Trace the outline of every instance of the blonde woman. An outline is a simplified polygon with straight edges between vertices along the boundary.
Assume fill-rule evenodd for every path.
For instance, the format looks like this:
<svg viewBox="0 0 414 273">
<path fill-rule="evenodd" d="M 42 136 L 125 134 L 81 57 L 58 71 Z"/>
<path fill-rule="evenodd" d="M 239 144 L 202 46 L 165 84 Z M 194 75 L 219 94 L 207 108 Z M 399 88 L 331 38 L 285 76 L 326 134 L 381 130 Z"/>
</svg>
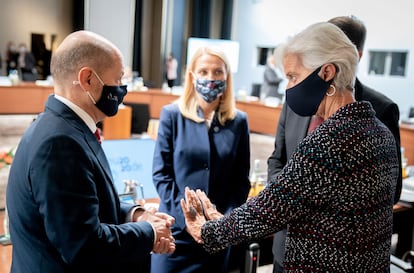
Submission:
<svg viewBox="0 0 414 273">
<path fill-rule="evenodd" d="M 153 170 L 153 181 L 160 197 L 160 204 L 159 211 L 166 212 L 175 217 L 176 221 L 172 228 L 173 235 L 176 243 L 176 251 L 170 255 L 152 255 L 151 272 L 227 272 L 229 248 L 214 255 L 207 254 L 200 245 L 195 242 L 185 229 L 185 223 L 180 204 L 180 199 L 184 197 L 184 190 L 186 186 L 203 189 L 215 204 L 218 211 L 225 214 L 241 204 L 246 200 L 250 187 L 250 183 L 248 178 L 250 150 L 249 143 L 249 131 L 246 114 L 236 109 L 234 96 L 232 88 L 232 76 L 228 60 L 222 51 L 214 48 L 202 47 L 193 56 L 187 71 L 183 95 L 177 102 L 164 107 L 161 113 L 160 122 L 154 157 Z"/>
</svg>

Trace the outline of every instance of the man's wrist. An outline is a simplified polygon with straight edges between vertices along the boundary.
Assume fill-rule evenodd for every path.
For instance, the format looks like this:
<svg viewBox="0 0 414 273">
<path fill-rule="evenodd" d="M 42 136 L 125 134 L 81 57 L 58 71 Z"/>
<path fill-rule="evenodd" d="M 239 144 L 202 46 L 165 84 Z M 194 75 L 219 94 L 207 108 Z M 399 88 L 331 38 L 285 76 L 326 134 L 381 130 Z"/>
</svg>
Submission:
<svg viewBox="0 0 414 273">
<path fill-rule="evenodd" d="M 145 210 L 142 206 L 138 205 L 132 207 L 128 213 L 127 216 L 126 222 L 136 222 L 141 215 Z"/>
<path fill-rule="evenodd" d="M 140 205 L 135 205 L 137 206 L 132 207 L 128 214 L 127 215 L 127 222 L 137 222 L 140 216 L 145 212 L 145 208 L 144 207 Z M 151 226 L 153 230 L 154 235 L 154 239 L 153 244 L 154 244 L 154 246 L 158 239 L 156 230 L 153 224 L 147 221 Z"/>
</svg>

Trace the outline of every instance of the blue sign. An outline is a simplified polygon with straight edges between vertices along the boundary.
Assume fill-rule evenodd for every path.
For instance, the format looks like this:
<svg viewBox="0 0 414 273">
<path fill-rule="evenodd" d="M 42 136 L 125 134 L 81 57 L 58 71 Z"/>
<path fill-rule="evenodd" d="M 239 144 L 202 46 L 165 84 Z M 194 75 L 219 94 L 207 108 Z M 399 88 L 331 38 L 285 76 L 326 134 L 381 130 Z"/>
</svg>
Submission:
<svg viewBox="0 0 414 273">
<path fill-rule="evenodd" d="M 152 170 L 153 156 L 155 145 L 155 141 L 151 139 L 126 139 L 124 140 L 105 140 L 102 142 L 102 146 L 110 165 L 116 188 L 119 194 L 124 193 L 126 180 L 135 180 L 137 183 L 137 198 L 154 198 L 159 197 L 153 184 L 152 175 Z"/>
</svg>

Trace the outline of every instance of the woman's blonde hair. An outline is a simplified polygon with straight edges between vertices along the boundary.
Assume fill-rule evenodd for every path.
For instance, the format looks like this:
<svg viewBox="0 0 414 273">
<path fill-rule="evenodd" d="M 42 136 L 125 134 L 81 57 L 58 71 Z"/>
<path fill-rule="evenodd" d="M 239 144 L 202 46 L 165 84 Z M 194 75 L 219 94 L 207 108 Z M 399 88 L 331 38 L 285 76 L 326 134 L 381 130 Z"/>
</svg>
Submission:
<svg viewBox="0 0 414 273">
<path fill-rule="evenodd" d="M 199 106 L 197 100 L 195 87 L 193 81 L 193 77 L 189 74 L 194 73 L 196 60 L 204 55 L 211 55 L 219 58 L 223 61 L 227 73 L 226 84 L 226 89 L 220 98 L 220 102 L 217 111 L 218 119 L 221 125 L 224 125 L 226 121 L 234 119 L 236 112 L 234 94 L 233 95 L 232 76 L 230 66 L 226 56 L 220 49 L 209 47 L 200 47 L 194 54 L 187 68 L 184 87 L 184 92 L 178 102 L 180 111 L 184 117 L 185 117 L 196 122 L 203 122 L 206 120 L 198 115 L 198 110 Z"/>
</svg>

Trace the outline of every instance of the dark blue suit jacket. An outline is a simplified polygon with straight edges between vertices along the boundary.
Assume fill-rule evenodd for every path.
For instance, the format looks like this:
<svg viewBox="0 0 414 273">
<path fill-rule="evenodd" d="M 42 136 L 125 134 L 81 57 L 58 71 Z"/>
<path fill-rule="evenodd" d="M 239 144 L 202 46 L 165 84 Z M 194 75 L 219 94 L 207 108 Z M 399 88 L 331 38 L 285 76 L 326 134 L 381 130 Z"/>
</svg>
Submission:
<svg viewBox="0 0 414 273">
<path fill-rule="evenodd" d="M 206 192 L 210 199 L 221 213 L 226 213 L 244 203 L 247 198 L 250 187 L 249 174 L 250 158 L 249 130 L 246 113 L 239 111 L 234 119 L 226 122 L 224 126 L 220 125 L 215 116 L 209 130 L 204 122 L 197 123 L 184 117 L 180 112 L 177 104 L 171 104 L 164 107 L 161 112 L 157 143 L 155 148 L 153 166 L 153 177 L 154 183 L 161 200 L 159 210 L 175 217 L 176 221 L 172 229 L 176 242 L 177 248 L 175 253 L 171 255 L 152 255 L 152 272 L 200 272 L 195 269 L 202 267 L 205 272 L 222 272 L 217 268 L 227 264 L 224 260 L 214 261 L 192 238 L 185 230 L 185 222 L 179 200 L 184 197 L 184 190 L 187 185 L 192 189 L 200 189 Z M 207 266 L 214 266 L 214 263 L 218 263 L 214 269 Z M 172 257 L 168 262 L 168 257 Z"/>
<path fill-rule="evenodd" d="M 7 192 L 7 204 L 10 220 L 10 230 L 13 247 L 12 272 L 37 272 L 41 273 L 74 272 L 125 272 L 133 263 L 146 255 L 152 250 L 154 237 L 152 226 L 148 222 L 134 223 L 124 223 L 131 205 L 121 204 L 113 184 L 111 172 L 104 151 L 94 135 L 82 120 L 69 108 L 51 95 L 47 101 L 45 109 L 27 131 L 19 144 L 10 173 Z"/>
<path fill-rule="evenodd" d="M 155 147 L 153 169 L 153 180 L 161 200 L 159 210 L 167 213 L 176 217 L 176 222 L 172 231 L 179 232 L 185 229 L 185 223 L 180 204 L 180 199 L 184 197 L 184 189 L 187 185 L 192 189 L 200 189 L 206 192 L 221 213 L 226 213 L 244 203 L 247 198 L 250 187 L 249 176 L 250 160 L 249 131 L 246 114 L 238 111 L 235 119 L 227 122 L 223 127 L 214 119 L 209 131 L 204 122 L 197 123 L 182 116 L 178 109 L 178 104 L 172 104 L 162 108 L 158 132 L 159 136 Z"/>
</svg>

